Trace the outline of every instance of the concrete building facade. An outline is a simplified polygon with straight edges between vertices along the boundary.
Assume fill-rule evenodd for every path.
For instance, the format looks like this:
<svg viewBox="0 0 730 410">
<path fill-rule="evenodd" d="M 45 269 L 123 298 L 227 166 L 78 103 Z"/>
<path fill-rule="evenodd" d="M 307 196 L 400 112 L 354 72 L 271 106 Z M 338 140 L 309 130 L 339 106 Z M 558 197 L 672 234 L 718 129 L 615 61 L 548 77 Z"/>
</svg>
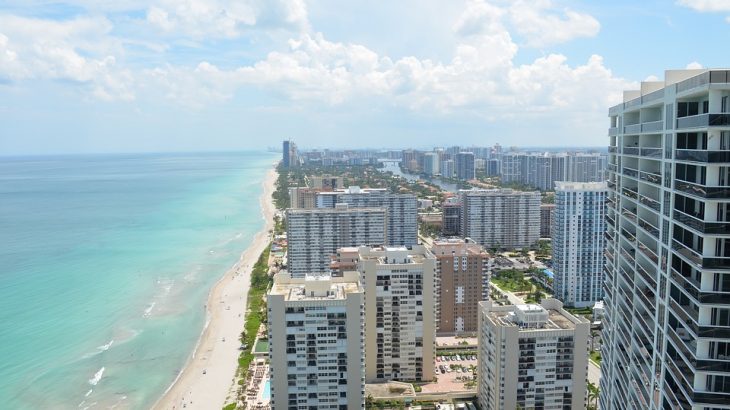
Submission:
<svg viewBox="0 0 730 410">
<path fill-rule="evenodd" d="M 415 381 L 432 380 L 434 376 L 436 321 L 435 291 L 436 259 L 427 248 L 421 245 L 410 247 L 378 248 L 360 247 L 358 269 L 361 275 L 365 292 L 365 319 L 366 381 L 370 383 L 394 380 L 405 381 Z"/>
<path fill-rule="evenodd" d="M 434 241 L 430 249 L 437 261 L 437 278 L 436 282 L 437 294 L 437 334 L 449 335 L 475 334 L 478 327 L 478 302 L 488 299 L 489 283 L 491 275 L 491 258 L 482 246 L 470 240 L 456 239 L 443 239 Z"/>
<path fill-rule="evenodd" d="M 584 183 L 556 182 L 555 205 L 552 224 L 552 269 L 554 273 L 554 296 L 568 306 L 581 308 L 592 306 L 598 301 L 603 299 L 604 267 L 604 253 L 606 245 L 606 226 L 605 217 L 606 213 L 607 187 L 605 182 Z"/>
<path fill-rule="evenodd" d="M 664 81 L 642 82 L 639 90 L 624 91 L 624 103 L 609 108 L 609 179 L 608 240 L 606 258 L 605 314 L 603 320 L 603 351 L 600 404 L 602 408 L 643 409 L 730 409 L 730 245 L 730 70 L 666 70 Z"/>
<path fill-rule="evenodd" d="M 478 338 L 478 401 L 482 410 L 520 409 L 586 409 L 586 383 L 590 324 L 586 319 L 575 317 L 563 309 L 561 303 L 555 299 L 544 299 L 540 305 L 518 305 L 498 306 L 489 301 L 481 302 Z"/>
<path fill-rule="evenodd" d="M 555 204 L 540 204 L 540 238 L 551 238 L 551 229 L 553 217 L 553 213 L 555 208 Z"/>
<path fill-rule="evenodd" d="M 455 155 L 455 159 L 454 161 L 456 177 L 457 179 L 466 181 L 470 180 L 475 179 L 475 155 L 471 152 L 460 152 Z"/>
<path fill-rule="evenodd" d="M 333 208 L 338 204 L 346 204 L 351 208 L 384 208 L 387 212 L 387 242 L 387 246 L 409 246 L 417 244 L 418 226 L 417 216 L 418 204 L 416 196 L 412 194 L 393 194 L 384 189 L 361 188 L 356 186 L 330 192 L 319 192 L 315 201 L 318 208 Z"/>
<path fill-rule="evenodd" d="M 339 205 L 335 208 L 321 209 L 290 209 L 286 211 L 288 248 L 287 255 L 287 268 L 294 278 L 302 277 L 306 274 L 328 272 L 332 254 L 336 254 L 337 249 L 344 247 L 368 245 L 381 245 L 385 243 L 387 238 L 386 227 L 386 211 L 382 208 L 350 208 L 346 205 Z"/>
<path fill-rule="evenodd" d="M 271 408 L 294 410 L 317 408 L 334 410 L 363 409 L 365 405 L 364 345 L 363 326 L 364 311 L 363 292 L 357 272 L 347 272 L 341 279 L 327 276 L 308 276 L 296 279 L 287 274 L 276 274 L 272 288 L 267 296 L 269 355 L 271 379 Z"/>
<path fill-rule="evenodd" d="M 529 192 L 506 189 L 472 189 L 459 191 L 461 207 L 461 236 L 470 238 L 487 248 L 501 248 L 506 249 L 530 247 L 539 239 L 540 231 L 540 211 L 541 197 L 540 192 L 535 191 Z"/>
</svg>

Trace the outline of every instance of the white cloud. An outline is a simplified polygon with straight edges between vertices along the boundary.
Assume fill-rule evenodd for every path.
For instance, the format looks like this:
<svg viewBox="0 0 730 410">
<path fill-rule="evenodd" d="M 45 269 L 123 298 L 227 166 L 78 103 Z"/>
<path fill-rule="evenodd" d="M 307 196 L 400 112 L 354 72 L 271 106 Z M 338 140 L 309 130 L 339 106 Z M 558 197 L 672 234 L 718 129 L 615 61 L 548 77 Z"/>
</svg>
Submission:
<svg viewBox="0 0 730 410">
<path fill-rule="evenodd" d="M 511 3 L 508 10 L 511 24 L 517 32 L 526 38 L 526 45 L 533 47 L 542 47 L 566 42 L 581 37 L 594 37 L 600 31 L 600 24 L 595 18 L 588 14 L 565 9 L 561 13 L 555 13 L 553 4 L 548 0 L 542 0 L 530 1 L 518 0 Z"/>
<path fill-rule="evenodd" d="M 702 64 L 699 63 L 695 61 L 686 65 L 686 69 L 701 69 L 703 68 Z"/>
<path fill-rule="evenodd" d="M 153 3 L 147 10 L 146 19 L 148 23 L 166 33 L 180 35 L 198 40 L 210 38 L 235 38 L 241 36 L 247 31 L 255 27 L 261 29 L 277 29 L 282 28 L 297 31 L 308 30 L 309 26 L 306 7 L 304 0 L 279 0 L 273 1 L 255 0 L 160 0 Z"/>
<path fill-rule="evenodd" d="M 64 80 L 80 83 L 89 89 L 94 96 L 106 100 L 118 99 L 129 100 L 135 98 L 131 89 L 131 75 L 129 71 L 118 67 L 116 55 L 124 53 L 120 43 L 110 37 L 111 23 L 105 18 L 79 18 L 63 22 L 47 20 L 26 18 L 9 15 L 0 15 L 0 77 L 12 81 L 41 79 Z"/>
<path fill-rule="evenodd" d="M 726 0 L 679 0 L 678 3 L 683 6 L 691 8 L 697 11 L 704 12 L 730 12 L 730 1 Z"/>
</svg>

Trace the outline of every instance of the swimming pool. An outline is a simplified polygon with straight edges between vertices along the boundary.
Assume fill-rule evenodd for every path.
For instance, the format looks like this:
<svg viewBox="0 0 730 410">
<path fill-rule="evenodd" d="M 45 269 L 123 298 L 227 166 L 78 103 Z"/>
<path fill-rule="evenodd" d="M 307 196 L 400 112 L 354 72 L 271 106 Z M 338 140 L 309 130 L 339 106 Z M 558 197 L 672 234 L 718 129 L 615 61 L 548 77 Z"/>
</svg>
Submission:
<svg viewBox="0 0 730 410">
<path fill-rule="evenodd" d="M 548 276 L 553 279 L 554 275 L 552 271 L 548 269 L 544 269 L 543 272 Z"/>
<path fill-rule="evenodd" d="M 271 396 L 270 389 L 271 391 L 271 381 L 270 379 L 265 382 L 265 384 L 264 389 L 262 393 L 262 398 L 265 399 L 269 400 Z"/>
</svg>

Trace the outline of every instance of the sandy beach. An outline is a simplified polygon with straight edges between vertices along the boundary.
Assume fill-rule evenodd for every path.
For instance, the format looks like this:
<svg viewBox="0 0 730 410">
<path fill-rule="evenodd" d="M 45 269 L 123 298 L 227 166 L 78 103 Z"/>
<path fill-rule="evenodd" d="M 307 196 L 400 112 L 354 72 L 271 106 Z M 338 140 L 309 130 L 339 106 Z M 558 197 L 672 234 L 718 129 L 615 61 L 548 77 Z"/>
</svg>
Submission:
<svg viewBox="0 0 730 410">
<path fill-rule="evenodd" d="M 269 242 L 269 232 L 273 227 L 273 219 L 275 212 L 272 197 L 277 176 L 276 171 L 272 168 L 267 173 L 264 180 L 264 190 L 260 199 L 265 226 L 255 235 L 251 244 L 242 254 L 237 264 L 227 272 L 210 291 L 207 304 L 207 321 L 196 348 L 182 372 L 153 408 L 158 409 L 219 409 L 226 404 L 236 401 L 235 392 L 238 386 L 234 384 L 235 374 L 237 369 L 240 343 L 238 338 L 243 328 L 251 270 L 256 261 Z"/>
</svg>

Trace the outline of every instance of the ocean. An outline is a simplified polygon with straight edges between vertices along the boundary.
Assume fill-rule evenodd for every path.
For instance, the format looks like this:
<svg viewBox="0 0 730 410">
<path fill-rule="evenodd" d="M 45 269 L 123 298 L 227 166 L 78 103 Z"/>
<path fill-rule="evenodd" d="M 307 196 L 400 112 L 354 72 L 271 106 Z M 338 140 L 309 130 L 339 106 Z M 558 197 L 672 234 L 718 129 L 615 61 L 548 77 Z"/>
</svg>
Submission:
<svg viewBox="0 0 730 410">
<path fill-rule="evenodd" d="M 183 367 L 197 341 L 205 321 L 204 305 L 210 288 L 234 264 L 263 224 L 259 200 L 264 176 L 276 158 L 276 154 L 261 152 L 238 153 L 106 155 L 0 158 L 0 358 L 0 402 L 3 408 L 22 409 L 149 408 L 162 394 Z"/>
</svg>

